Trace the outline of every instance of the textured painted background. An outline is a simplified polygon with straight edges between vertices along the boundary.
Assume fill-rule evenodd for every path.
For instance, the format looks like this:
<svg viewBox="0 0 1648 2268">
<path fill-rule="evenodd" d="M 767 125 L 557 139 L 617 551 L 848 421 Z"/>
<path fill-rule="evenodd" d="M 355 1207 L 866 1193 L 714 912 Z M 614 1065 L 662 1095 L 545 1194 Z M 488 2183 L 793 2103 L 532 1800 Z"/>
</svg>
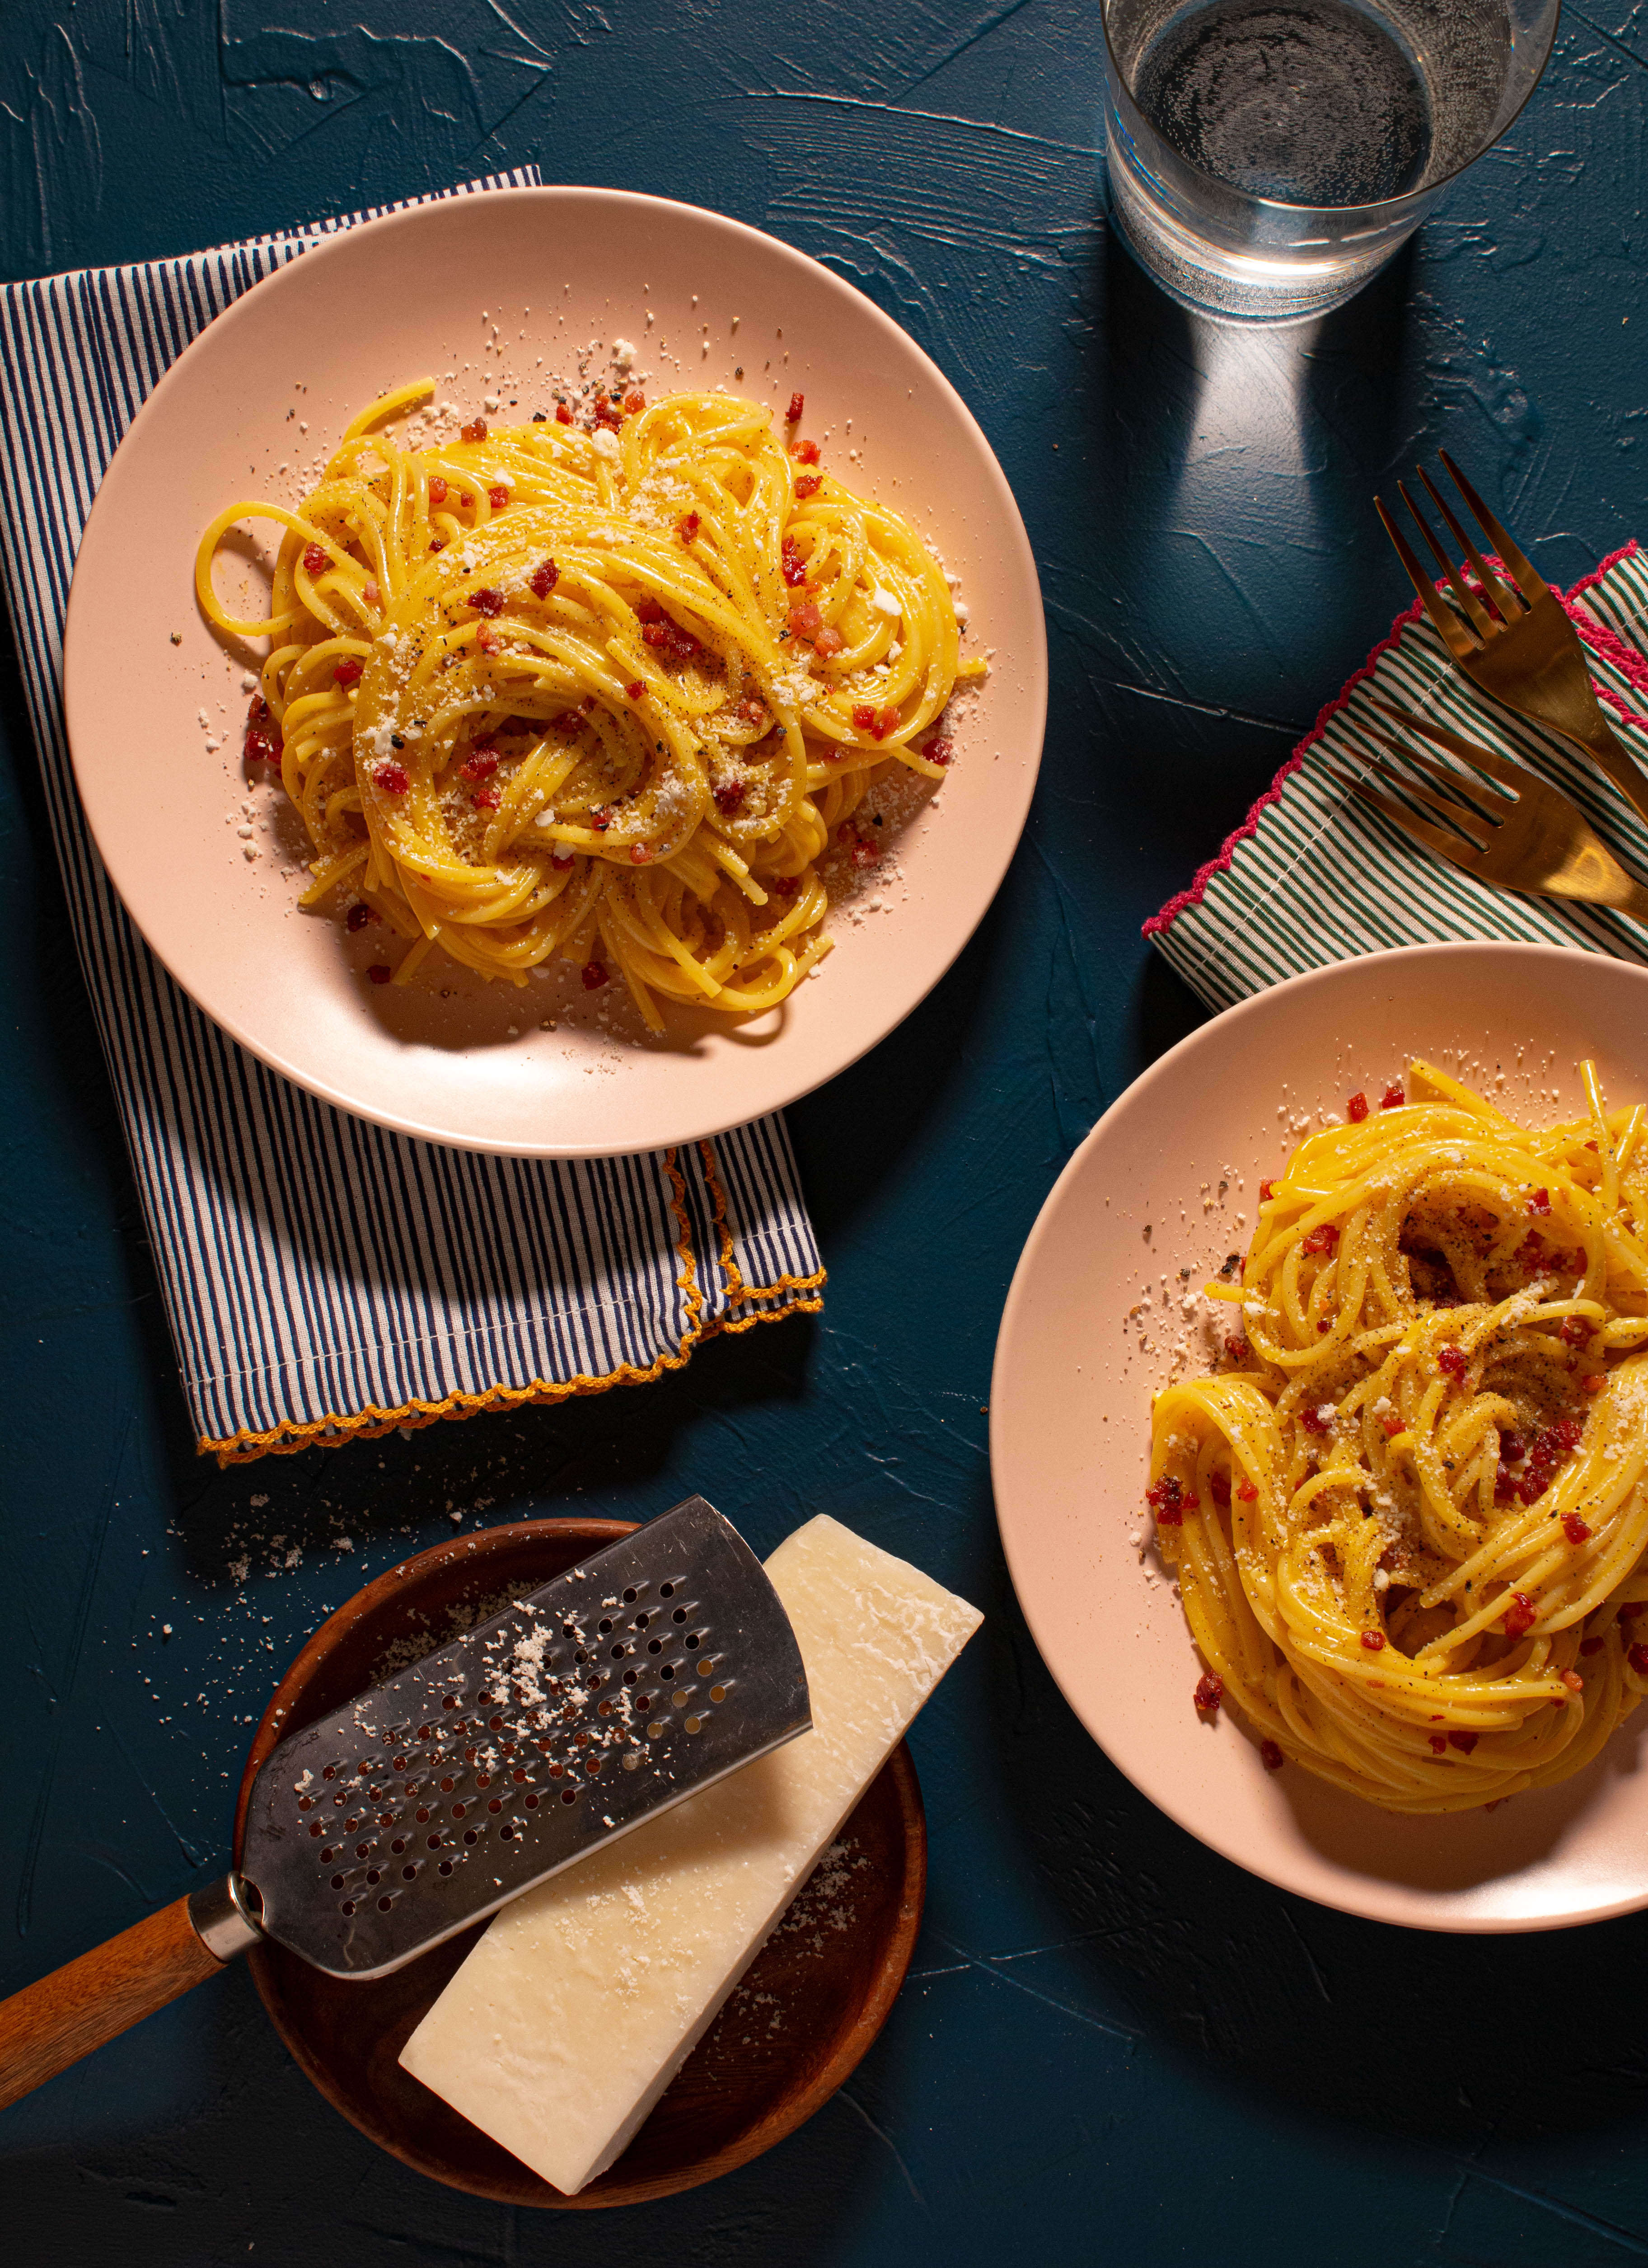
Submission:
<svg viewBox="0 0 1648 2268">
<path fill-rule="evenodd" d="M 1523 1941 L 1436 1940 L 1359 1924 L 1284 1897 L 1235 1872 L 1153 1815 L 1089 1743 L 1051 1688 L 1013 1610 L 994 1535 L 982 1410 L 1000 1303 L 1021 1241 L 1068 1152 L 1129 1079 L 1200 1012 L 1140 944 L 1137 925 L 1216 843 L 1407 595 L 1367 505 L 1373 484 L 1438 440 L 1458 452 L 1558 580 L 1648 526 L 1642 451 L 1644 19 L 1622 0 L 1570 9 L 1544 89 L 1394 269 L 1315 335 L 1234 338 L 1181 317 L 1109 245 L 1097 201 L 1095 0 L 885 0 L 876 10 L 631 0 L 289 0 L 269 29 L 250 0 L 11 0 L 0 19 L 0 267 L 7 276 L 177 251 L 511 165 L 700 201 L 775 232 L 853 279 L 931 352 L 981 417 L 1017 491 L 1043 572 L 1055 687 L 1045 772 L 1027 837 L 997 907 L 962 961 L 899 1036 L 791 1118 L 833 1278 L 824 1316 L 709 1347 L 681 1376 L 592 1402 L 220 1474 L 194 1459 L 130 1181 L 69 941 L 10 654 L 0 653 L 4 1459 L 6 1826 L 0 1838 L 0 1990 L 19 1984 L 222 1867 L 241 1753 L 273 1679 L 323 1613 L 372 1572 L 464 1523 L 573 1507 L 641 1517 L 702 1486 L 762 1546 L 825 1506 L 972 1595 L 990 1620 L 916 1732 L 934 1858 L 927 1927 L 908 1992 L 853 2083 L 798 2138 L 717 2187 L 619 2216 L 512 2215 L 421 2182 L 354 2135 L 286 2061 L 244 1976 L 215 1982 L 0 2118 L 0 2246 L 27 2268 L 204 2268 L 204 2264 L 607 2264 L 689 2256 L 725 2268 L 950 2264 L 1046 2246 L 1065 2257 L 1341 2268 L 1576 2268 L 1648 2257 L 1648 1918 Z"/>
</svg>

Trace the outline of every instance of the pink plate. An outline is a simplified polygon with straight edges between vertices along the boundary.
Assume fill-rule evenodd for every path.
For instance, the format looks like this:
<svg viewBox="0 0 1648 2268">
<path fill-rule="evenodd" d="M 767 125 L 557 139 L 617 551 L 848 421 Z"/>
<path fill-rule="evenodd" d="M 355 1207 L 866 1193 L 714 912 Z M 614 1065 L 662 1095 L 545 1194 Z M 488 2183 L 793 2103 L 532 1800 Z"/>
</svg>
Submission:
<svg viewBox="0 0 1648 2268">
<path fill-rule="evenodd" d="M 607 190 L 497 191 L 429 204 L 327 239 L 239 299 L 179 358 L 134 422 L 99 490 L 80 550 L 67 620 L 65 707 L 77 784 L 101 856 L 148 944 L 203 1010 L 273 1069 L 346 1110 L 437 1143 L 524 1155 L 597 1155 L 649 1149 L 709 1134 L 782 1106 L 833 1077 L 892 1030 L 950 967 L 989 905 L 1018 842 L 1038 769 L 1046 705 L 1045 638 L 1035 566 L 1010 490 L 978 425 L 935 365 L 868 300 L 815 261 L 732 220 L 677 203 Z M 549 402 L 553 378 L 606 374 L 614 339 L 635 343 L 635 370 L 653 389 L 720 386 L 784 407 L 793 388 L 806 395 L 805 428 L 843 480 L 902 509 L 959 578 L 971 618 L 962 652 L 993 654 L 991 675 L 958 732 L 955 771 L 935 799 L 887 813 L 890 851 L 851 905 L 831 916 L 836 950 L 785 1005 L 747 1024 L 684 1013 L 658 1043 L 569 970 L 518 990 L 432 963 L 405 990 L 370 984 L 374 937 L 297 909 L 305 843 L 277 790 L 248 784 L 240 760 L 246 654 L 226 655 L 194 603 L 193 560 L 200 530 L 224 504 L 246 497 L 294 504 L 350 417 L 396 381 L 433 373 L 440 399 L 520 421 Z M 255 613 L 278 530 L 258 524 L 242 560 L 219 558 L 218 583 L 232 613 Z"/>
<path fill-rule="evenodd" d="M 1640 1766 L 1648 1709 L 1629 1721 L 1589 1768 L 1562 1786 L 1484 1811 L 1437 1819 L 1397 1818 L 1331 1789 L 1299 1768 L 1267 1773 L 1247 1732 L 1225 1712 L 1200 1722 L 1191 1700 L 1200 1666 L 1171 1585 L 1156 1568 L 1144 1509 L 1151 1395 L 1179 1366 L 1203 1368 L 1201 1284 L 1250 1236 L 1259 1179 L 1276 1173 L 1305 1129 L 1339 1116 L 1355 1090 L 1377 1097 L 1416 1054 L 1485 1089 L 1513 1115 L 1542 1123 L 1584 1110 L 1578 1061 L 1591 1055 L 1611 1102 L 1648 1100 L 1648 970 L 1579 951 L 1506 944 L 1459 944 L 1378 954 L 1291 980 L 1221 1014 L 1158 1061 L 1107 1113 L 1067 1166 L 1042 1210 L 1016 1270 L 998 1341 L 991 1395 L 991 1466 L 1004 1553 L 1033 1636 L 1067 1700 L 1112 1760 L 1164 1812 L 1212 1848 L 1264 1879 L 1343 1911 L 1406 1926 L 1481 1933 L 1555 1928 L 1607 1918 L 1648 1905 L 1648 1774 Z"/>
</svg>

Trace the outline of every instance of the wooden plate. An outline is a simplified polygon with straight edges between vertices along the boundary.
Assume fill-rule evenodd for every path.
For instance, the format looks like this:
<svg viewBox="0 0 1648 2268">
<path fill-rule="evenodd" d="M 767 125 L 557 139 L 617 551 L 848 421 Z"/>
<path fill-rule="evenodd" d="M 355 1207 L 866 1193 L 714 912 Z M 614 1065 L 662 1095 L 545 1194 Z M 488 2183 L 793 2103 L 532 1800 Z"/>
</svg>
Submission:
<svg viewBox="0 0 1648 2268">
<path fill-rule="evenodd" d="M 561 2194 L 399 2066 L 400 2050 L 485 1926 L 479 1924 L 386 1978 L 360 1984 L 332 1979 L 273 1944 L 248 1956 L 257 1987 L 284 2044 L 326 2098 L 369 2138 L 419 2172 L 475 2195 L 511 2204 L 587 2209 L 646 2201 L 692 2187 L 747 2162 L 794 2131 L 845 2081 L 882 2027 L 909 1965 L 924 1904 L 927 1837 L 918 1782 L 906 1745 L 900 1744 L 836 1838 L 846 1855 L 828 1882 L 806 1889 L 622 2159 L 575 2198 Z M 290 1669 L 259 1726 L 241 1784 L 233 1846 L 239 1867 L 252 1780 L 279 1741 L 375 1682 L 388 1649 L 404 1641 L 448 1638 L 452 1610 L 500 1606 L 510 1590 L 538 1586 L 632 1528 L 633 1523 L 563 1519 L 515 1523 L 436 1546 L 381 1575 L 329 1618 Z M 831 1927 L 806 1927 L 807 1901 L 827 1897 Z"/>
</svg>

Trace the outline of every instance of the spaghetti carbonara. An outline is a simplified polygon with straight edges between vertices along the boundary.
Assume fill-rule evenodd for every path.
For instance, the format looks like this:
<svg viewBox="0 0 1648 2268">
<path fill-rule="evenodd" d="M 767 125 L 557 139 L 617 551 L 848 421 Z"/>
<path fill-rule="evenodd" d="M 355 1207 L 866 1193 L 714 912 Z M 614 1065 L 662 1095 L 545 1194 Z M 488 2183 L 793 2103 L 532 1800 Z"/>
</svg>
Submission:
<svg viewBox="0 0 1648 2268">
<path fill-rule="evenodd" d="M 1648 1149 L 1642 1108 L 1608 1110 L 1587 1064 L 1588 1116 L 1543 1132 L 1528 1130 L 1446 1074 L 1416 1062 L 1408 1084 L 1300 1143 L 1279 1180 L 1262 1185 L 1258 1226 L 1239 1279 L 1208 1287 L 1242 1312 L 1219 1373 L 1171 1386 L 1155 1400 L 1150 1498 L 1160 1555 L 1175 1568 L 1191 1632 L 1208 1668 L 1194 1696 L 1204 1712 L 1228 1698 L 1249 1720 L 1273 1769 L 1286 1759 L 1395 1812 L 1462 1810 L 1565 1778 L 1589 1761 L 1648 1688 Z"/>
<path fill-rule="evenodd" d="M 651 1029 L 661 1028 L 660 999 L 748 1013 L 779 1003 L 827 951 L 825 858 L 872 863 L 878 848 L 853 822 L 869 785 L 889 764 L 941 779 L 953 753 L 940 722 L 955 682 L 983 669 L 958 660 L 958 621 L 945 574 L 903 519 L 820 470 L 815 443 L 779 438 L 769 410 L 720 394 L 597 395 L 495 431 L 477 418 L 453 440 L 401 449 L 377 429 L 433 393 L 424 380 L 382 396 L 349 425 L 320 482 L 296 512 L 267 503 L 231 504 L 203 534 L 195 566 L 200 606 L 223 634 L 271 640 L 248 733 L 247 754 L 276 762 L 315 851 L 306 904 L 347 892 L 351 926 L 379 918 L 407 943 L 396 966 L 372 975 L 404 984 L 435 948 L 487 976 L 519 981 L 554 954 L 579 965 L 592 990 L 620 974 Z M 215 594 L 211 563 L 225 533 L 246 519 L 284 527 L 267 620 L 234 620 Z"/>
</svg>

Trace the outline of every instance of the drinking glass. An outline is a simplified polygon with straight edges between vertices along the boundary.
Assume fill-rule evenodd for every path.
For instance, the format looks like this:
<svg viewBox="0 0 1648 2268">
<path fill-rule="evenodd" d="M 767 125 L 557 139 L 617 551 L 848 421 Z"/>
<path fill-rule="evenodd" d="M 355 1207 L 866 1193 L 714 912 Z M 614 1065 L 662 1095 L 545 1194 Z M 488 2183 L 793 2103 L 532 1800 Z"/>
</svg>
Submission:
<svg viewBox="0 0 1648 2268">
<path fill-rule="evenodd" d="M 1241 320 L 1289 320 L 1319 313 L 1352 296 L 1415 228 L 1451 181 L 1503 135 L 1536 85 L 1554 41 L 1560 0 L 1103 0 L 1107 91 L 1107 143 L 1112 214 L 1132 252 L 1172 296 L 1190 307 Z"/>
</svg>

